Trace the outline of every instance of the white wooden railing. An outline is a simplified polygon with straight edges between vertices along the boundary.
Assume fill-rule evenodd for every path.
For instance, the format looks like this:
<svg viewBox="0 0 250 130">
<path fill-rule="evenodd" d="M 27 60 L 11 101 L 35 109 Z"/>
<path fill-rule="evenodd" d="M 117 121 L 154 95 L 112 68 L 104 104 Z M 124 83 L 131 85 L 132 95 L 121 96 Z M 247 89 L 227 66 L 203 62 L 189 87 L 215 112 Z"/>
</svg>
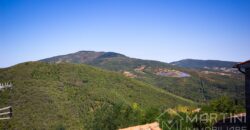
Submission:
<svg viewBox="0 0 250 130">
<path fill-rule="evenodd" d="M 12 115 L 12 107 L 11 106 L 7 106 L 9 107 L 0 108 L 0 120 L 6 120 L 11 119 Z M 0 91 L 6 89 L 12 89 L 13 85 L 12 83 L 0 83 Z"/>
<path fill-rule="evenodd" d="M 12 107 L 10 106 L 2 108 L 0 110 L 0 120 L 7 120 L 11 119 L 12 115 Z"/>
<path fill-rule="evenodd" d="M 2 90 L 8 88 L 12 88 L 13 86 L 13 84 L 11 83 L 0 83 L 0 90 Z"/>
<path fill-rule="evenodd" d="M 12 115 L 12 107 L 10 106 L 2 108 L 0 110 L 0 120 L 6 120 L 11 119 Z"/>
</svg>

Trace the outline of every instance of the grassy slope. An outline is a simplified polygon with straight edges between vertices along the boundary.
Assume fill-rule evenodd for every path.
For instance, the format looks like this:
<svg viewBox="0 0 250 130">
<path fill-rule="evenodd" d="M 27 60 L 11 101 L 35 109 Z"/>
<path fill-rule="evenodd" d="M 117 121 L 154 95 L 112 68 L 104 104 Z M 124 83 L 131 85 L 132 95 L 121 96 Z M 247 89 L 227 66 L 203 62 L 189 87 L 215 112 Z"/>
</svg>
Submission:
<svg viewBox="0 0 250 130">
<path fill-rule="evenodd" d="M 9 105 L 13 106 L 13 111 L 14 115 L 12 119 L 8 121 L 0 121 L 0 129 L 58 129 L 62 128 L 71 129 L 84 129 L 84 125 L 89 121 L 93 112 L 99 106 L 105 103 L 112 105 L 113 104 L 122 102 L 130 105 L 136 102 L 142 106 L 142 108 L 155 107 L 172 107 L 179 104 L 186 105 L 191 105 L 194 103 L 190 101 L 169 93 L 145 83 L 124 77 L 120 74 L 99 69 L 85 65 L 79 64 L 51 64 L 36 62 L 29 62 L 21 64 L 5 69 L 0 69 L 0 82 L 6 82 L 11 81 L 14 85 L 14 90 L 6 90 L 0 93 L 0 108 Z"/>
</svg>

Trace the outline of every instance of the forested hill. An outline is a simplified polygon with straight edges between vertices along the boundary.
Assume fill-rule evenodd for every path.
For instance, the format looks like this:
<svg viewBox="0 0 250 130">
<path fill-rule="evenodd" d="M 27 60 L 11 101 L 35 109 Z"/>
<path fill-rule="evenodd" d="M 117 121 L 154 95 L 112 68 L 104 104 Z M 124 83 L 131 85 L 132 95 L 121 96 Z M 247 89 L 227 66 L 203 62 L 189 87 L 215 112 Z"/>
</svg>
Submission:
<svg viewBox="0 0 250 130">
<path fill-rule="evenodd" d="M 12 82 L 14 86 L 13 89 L 9 90 L 0 91 L 0 108 L 11 105 L 13 108 L 13 118 L 8 121 L 0 121 L 0 129 L 71 129 L 92 129 L 94 123 L 102 123 L 102 121 L 96 121 L 94 120 L 100 116 L 95 116 L 97 109 L 106 104 L 110 109 L 117 104 L 122 104 L 128 107 L 137 106 L 145 110 L 149 108 L 164 108 L 173 107 L 181 104 L 184 105 L 191 105 L 195 104 L 191 101 L 169 93 L 151 85 L 126 77 L 121 74 L 100 69 L 86 65 L 80 64 L 72 64 L 68 63 L 52 64 L 37 62 L 27 62 L 8 68 L 0 69 L 0 83 Z M 126 127 L 132 125 L 131 122 L 126 124 L 124 120 L 122 127 Z M 103 118 L 106 115 L 102 115 Z"/>
</svg>

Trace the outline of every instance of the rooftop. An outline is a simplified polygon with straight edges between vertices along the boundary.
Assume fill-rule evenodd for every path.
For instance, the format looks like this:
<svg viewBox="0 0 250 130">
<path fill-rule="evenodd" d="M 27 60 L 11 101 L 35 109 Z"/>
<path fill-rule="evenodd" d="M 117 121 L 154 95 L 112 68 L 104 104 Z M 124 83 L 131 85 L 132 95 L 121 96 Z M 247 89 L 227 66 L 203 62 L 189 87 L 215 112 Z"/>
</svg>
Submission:
<svg viewBox="0 0 250 130">
<path fill-rule="evenodd" d="M 250 60 L 247 60 L 249 61 L 242 62 L 238 64 L 237 64 L 234 66 L 232 67 L 237 68 L 250 68 Z"/>
<path fill-rule="evenodd" d="M 127 128 L 119 129 L 120 130 L 161 130 L 160 126 L 159 128 L 159 123 L 158 122 L 154 122 L 154 123 L 143 125 L 135 126 Z"/>
</svg>

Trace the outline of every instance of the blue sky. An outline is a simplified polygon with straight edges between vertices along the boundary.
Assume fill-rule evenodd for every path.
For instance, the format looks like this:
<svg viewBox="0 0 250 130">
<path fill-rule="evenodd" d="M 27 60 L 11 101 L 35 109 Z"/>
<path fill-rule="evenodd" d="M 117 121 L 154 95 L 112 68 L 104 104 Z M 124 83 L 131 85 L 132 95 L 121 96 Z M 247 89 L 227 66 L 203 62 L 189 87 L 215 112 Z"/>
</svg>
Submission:
<svg viewBox="0 0 250 130">
<path fill-rule="evenodd" d="M 78 0 L 0 0 L 0 67 L 7 67 L 21 62 L 37 60 L 53 56 L 75 52 L 82 50 L 107 51 L 111 51 L 121 53 L 131 57 L 156 60 L 168 62 L 189 58 L 202 59 L 212 59 L 234 61 L 242 61 L 250 59 L 250 0 Z"/>
</svg>

